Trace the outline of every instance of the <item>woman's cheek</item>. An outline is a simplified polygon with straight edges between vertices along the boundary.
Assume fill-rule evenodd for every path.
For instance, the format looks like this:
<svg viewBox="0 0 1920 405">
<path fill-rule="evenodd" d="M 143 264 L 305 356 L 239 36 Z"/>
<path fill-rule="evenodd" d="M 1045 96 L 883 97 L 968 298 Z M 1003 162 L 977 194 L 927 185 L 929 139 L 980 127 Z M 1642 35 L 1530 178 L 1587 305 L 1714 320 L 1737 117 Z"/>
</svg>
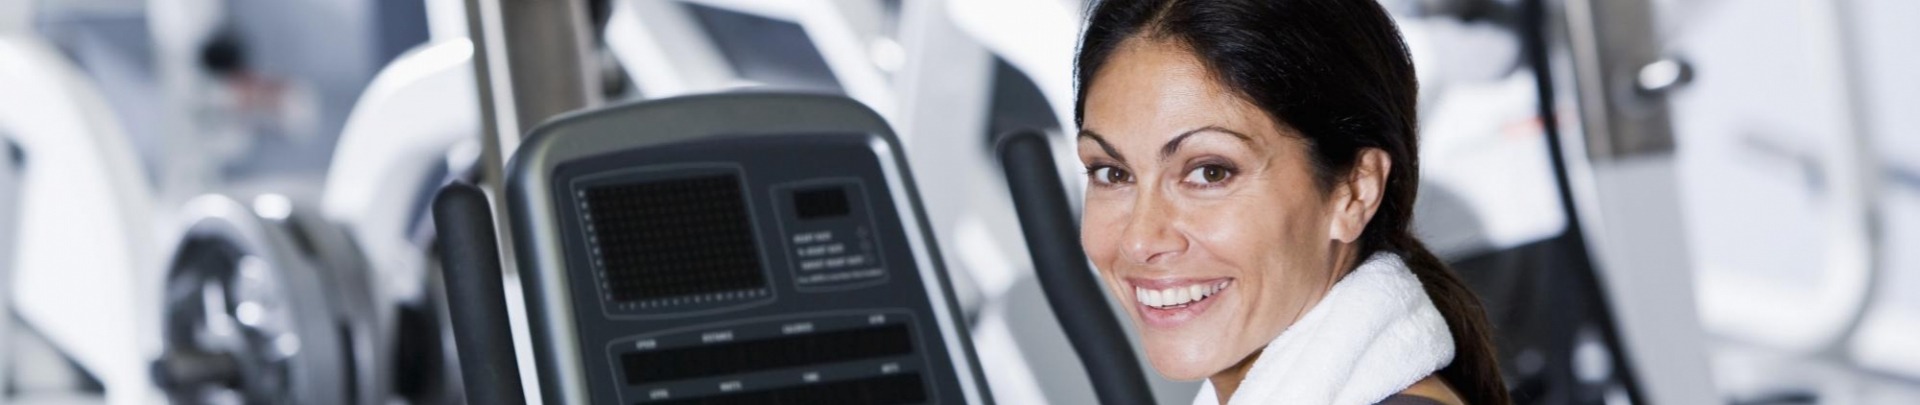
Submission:
<svg viewBox="0 0 1920 405">
<path fill-rule="evenodd" d="M 1090 196 L 1084 204 L 1081 225 L 1081 243 L 1090 260 L 1104 271 L 1111 269 L 1111 260 L 1117 252 L 1116 238 L 1124 232 L 1125 216 L 1109 202 L 1097 200 Z"/>
<path fill-rule="evenodd" d="M 1107 290 L 1115 299 L 1130 303 L 1130 287 L 1126 286 L 1117 273 L 1117 260 L 1120 256 L 1119 239 L 1124 233 L 1126 224 L 1124 211 L 1116 209 L 1111 201 L 1096 201 L 1090 196 L 1083 206 L 1081 224 L 1081 242 L 1083 250 Z M 1130 304 L 1122 305 L 1127 313 L 1132 314 L 1136 309 Z M 1138 319 L 1127 319 L 1132 322 Z"/>
<path fill-rule="evenodd" d="M 1204 250 L 1217 259 L 1235 262 L 1242 261 L 1235 255 L 1266 250 L 1251 248 L 1273 242 L 1269 236 L 1251 230 L 1266 229 L 1272 213 L 1267 210 L 1246 210 L 1230 201 L 1190 201 L 1180 208 L 1180 220 L 1187 225 L 1183 230 L 1200 245 L 1200 250 Z"/>
</svg>

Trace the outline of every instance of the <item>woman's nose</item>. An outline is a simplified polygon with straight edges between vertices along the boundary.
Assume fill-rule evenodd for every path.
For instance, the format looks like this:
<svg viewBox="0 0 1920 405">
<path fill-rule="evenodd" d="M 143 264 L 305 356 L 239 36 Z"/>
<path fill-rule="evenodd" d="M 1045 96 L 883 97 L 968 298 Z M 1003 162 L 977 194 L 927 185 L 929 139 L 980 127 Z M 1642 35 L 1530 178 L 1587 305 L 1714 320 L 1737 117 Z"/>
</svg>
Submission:
<svg viewBox="0 0 1920 405">
<path fill-rule="evenodd" d="M 1143 196 L 1135 205 L 1121 239 L 1122 247 L 1128 259 L 1138 264 L 1154 264 L 1163 262 L 1184 251 L 1188 244 L 1186 238 L 1173 227 L 1177 215 L 1167 203 L 1150 196 Z"/>
</svg>

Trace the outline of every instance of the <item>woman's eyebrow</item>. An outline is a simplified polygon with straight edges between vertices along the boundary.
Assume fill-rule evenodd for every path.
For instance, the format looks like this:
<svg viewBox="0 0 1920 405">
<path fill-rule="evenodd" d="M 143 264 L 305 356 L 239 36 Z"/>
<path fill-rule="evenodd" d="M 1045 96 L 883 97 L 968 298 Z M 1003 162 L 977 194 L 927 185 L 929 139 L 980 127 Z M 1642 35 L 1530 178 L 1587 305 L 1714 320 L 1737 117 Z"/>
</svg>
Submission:
<svg viewBox="0 0 1920 405">
<path fill-rule="evenodd" d="M 1186 131 L 1176 136 L 1170 140 L 1161 148 L 1160 157 L 1163 160 L 1170 158 L 1178 149 L 1183 141 L 1193 135 L 1208 132 L 1213 132 L 1231 135 L 1252 146 L 1252 138 L 1239 132 L 1215 125 L 1207 126 Z"/>
<path fill-rule="evenodd" d="M 1115 148 L 1102 137 L 1098 134 L 1090 130 L 1082 129 L 1077 136 L 1080 139 L 1088 139 L 1093 141 L 1107 154 L 1117 160 L 1122 164 L 1127 164 L 1126 160 L 1124 156 L 1117 152 Z"/>
</svg>

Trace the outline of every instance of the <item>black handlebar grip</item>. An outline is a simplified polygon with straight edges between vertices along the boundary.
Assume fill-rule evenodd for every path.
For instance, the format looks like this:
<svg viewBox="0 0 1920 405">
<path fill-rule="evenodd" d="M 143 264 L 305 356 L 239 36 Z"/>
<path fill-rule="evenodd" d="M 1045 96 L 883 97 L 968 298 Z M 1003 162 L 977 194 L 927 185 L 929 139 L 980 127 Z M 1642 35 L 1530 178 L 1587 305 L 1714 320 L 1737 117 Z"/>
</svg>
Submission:
<svg viewBox="0 0 1920 405">
<path fill-rule="evenodd" d="M 467 183 L 455 183 L 442 188 L 433 201 L 432 214 L 438 240 L 438 252 L 446 285 L 448 305 L 467 404 L 479 405 L 519 405 L 525 403 L 506 309 L 500 253 L 489 203 L 481 189 Z"/>
<path fill-rule="evenodd" d="M 1126 338 L 1127 332 L 1112 315 L 1100 284 L 1088 267 L 1074 215 L 1070 210 L 1062 180 L 1056 170 L 1046 135 L 1035 131 L 1018 131 L 1001 136 L 995 147 L 1005 172 L 1018 218 L 1031 255 L 1036 276 L 1059 322 L 1086 370 L 1101 404 L 1154 404 L 1154 399 L 1134 353 Z"/>
</svg>

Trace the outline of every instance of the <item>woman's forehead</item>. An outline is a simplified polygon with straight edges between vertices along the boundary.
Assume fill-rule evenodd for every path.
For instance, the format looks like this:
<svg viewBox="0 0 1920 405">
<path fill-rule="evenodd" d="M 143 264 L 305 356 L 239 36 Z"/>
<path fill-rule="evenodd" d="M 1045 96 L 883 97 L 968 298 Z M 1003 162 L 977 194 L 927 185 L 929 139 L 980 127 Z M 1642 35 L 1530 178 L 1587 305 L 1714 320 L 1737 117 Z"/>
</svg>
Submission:
<svg viewBox="0 0 1920 405">
<path fill-rule="evenodd" d="M 1277 134 L 1277 130 L 1265 113 L 1217 82 L 1201 62 L 1185 48 L 1162 41 L 1130 40 L 1118 49 L 1089 83 L 1083 129 L 1100 135 L 1110 142 L 1121 143 L 1146 141 L 1161 142 L 1196 128 L 1215 126 L 1263 138 Z"/>
</svg>

